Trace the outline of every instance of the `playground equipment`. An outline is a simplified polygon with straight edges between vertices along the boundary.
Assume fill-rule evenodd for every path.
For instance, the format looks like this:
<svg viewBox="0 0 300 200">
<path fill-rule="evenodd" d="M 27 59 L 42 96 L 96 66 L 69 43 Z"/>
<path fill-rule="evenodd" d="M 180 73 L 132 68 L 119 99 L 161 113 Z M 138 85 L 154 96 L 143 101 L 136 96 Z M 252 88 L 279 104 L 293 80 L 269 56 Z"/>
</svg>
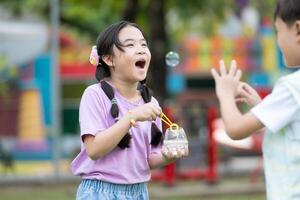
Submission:
<svg viewBox="0 0 300 200">
<path fill-rule="evenodd" d="M 26 88 L 21 92 L 20 101 L 19 111 L 18 124 L 18 136 L 17 151 L 43 151 L 48 149 L 48 147 L 45 138 L 45 129 L 44 125 L 40 93 L 38 89 L 33 87 Z"/>
<path fill-rule="evenodd" d="M 218 175 L 217 170 L 218 166 L 217 153 L 217 145 L 214 139 L 213 134 L 213 122 L 217 117 L 217 110 L 214 105 L 210 105 L 205 108 L 205 112 L 207 128 L 207 141 L 202 141 L 207 143 L 207 148 L 205 153 L 207 153 L 206 160 L 206 167 L 199 166 L 195 168 L 182 169 L 178 169 L 178 163 L 174 163 L 167 165 L 164 169 L 157 171 L 153 171 L 152 176 L 152 181 L 163 181 L 167 186 L 171 186 L 175 184 L 176 180 L 194 180 L 203 179 L 210 183 L 217 183 L 218 179 Z M 179 103 L 183 106 L 190 103 L 192 101 L 205 101 L 214 97 L 213 93 L 209 92 L 203 96 L 197 92 L 193 94 L 189 92 L 187 93 L 183 93 L 179 98 Z M 174 120 L 173 108 L 169 107 L 164 107 L 163 112 L 172 120 Z M 168 127 L 164 126 L 164 130 L 167 130 Z M 186 137 L 190 140 L 192 138 Z"/>
<path fill-rule="evenodd" d="M 7 139 L 4 135 L 16 136 L 16 149 L 14 149 L 15 156 L 23 155 L 31 151 L 41 152 L 47 150 L 48 146 L 46 142 L 46 137 L 44 123 L 44 114 L 42 105 L 40 86 L 35 76 L 34 69 L 31 65 L 34 59 L 36 59 L 47 46 L 49 35 L 47 25 L 43 23 L 8 20 L 0 20 L 0 40 L 1 44 L 0 51 L 0 55 L 5 62 L 0 63 L 0 68 L 13 68 L 20 73 L 23 68 L 25 73 L 13 81 L 20 83 L 21 88 L 18 92 L 18 96 L 17 101 L 18 105 L 14 105 L 17 109 L 13 112 L 8 114 L 11 116 L 1 115 L 1 117 L 7 120 L 15 118 L 14 123 L 10 122 L 8 124 L 14 124 L 15 128 L 8 127 L 4 129 L 7 133 L 0 133 L 3 138 Z"/>
<path fill-rule="evenodd" d="M 32 60 L 37 57 L 40 53 L 44 51 L 45 47 L 47 46 L 48 38 L 48 29 L 46 24 L 40 23 L 34 23 L 26 22 L 22 21 L 22 22 L 10 20 L 6 21 L 0 20 L 0 44 L 1 42 L 0 50 L 1 54 L 3 54 L 10 65 L 9 66 L 15 67 L 22 64 L 26 63 Z"/>
</svg>

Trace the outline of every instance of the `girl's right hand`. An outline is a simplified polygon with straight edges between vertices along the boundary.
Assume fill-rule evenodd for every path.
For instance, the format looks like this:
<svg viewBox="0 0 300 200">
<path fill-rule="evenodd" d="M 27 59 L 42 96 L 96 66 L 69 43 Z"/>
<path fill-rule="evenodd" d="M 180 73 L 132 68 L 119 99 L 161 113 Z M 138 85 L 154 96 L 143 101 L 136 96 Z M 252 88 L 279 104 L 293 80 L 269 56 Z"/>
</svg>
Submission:
<svg viewBox="0 0 300 200">
<path fill-rule="evenodd" d="M 135 121 L 152 121 L 156 120 L 156 119 L 162 112 L 162 110 L 160 106 L 150 102 L 143 105 L 139 106 L 135 108 L 130 111 L 131 112 L 133 117 Z"/>
</svg>

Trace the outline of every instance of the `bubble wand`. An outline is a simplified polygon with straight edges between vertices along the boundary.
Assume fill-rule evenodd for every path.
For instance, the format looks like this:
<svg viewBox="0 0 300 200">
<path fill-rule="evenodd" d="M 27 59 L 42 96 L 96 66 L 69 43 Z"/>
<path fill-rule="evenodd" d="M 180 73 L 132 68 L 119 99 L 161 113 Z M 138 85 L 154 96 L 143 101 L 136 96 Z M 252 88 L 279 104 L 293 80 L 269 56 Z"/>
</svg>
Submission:
<svg viewBox="0 0 300 200">
<path fill-rule="evenodd" d="M 179 128 L 178 124 L 174 123 L 163 113 L 161 113 L 160 116 L 161 120 L 168 125 L 169 125 L 169 127 L 173 130 L 178 130 Z"/>
</svg>

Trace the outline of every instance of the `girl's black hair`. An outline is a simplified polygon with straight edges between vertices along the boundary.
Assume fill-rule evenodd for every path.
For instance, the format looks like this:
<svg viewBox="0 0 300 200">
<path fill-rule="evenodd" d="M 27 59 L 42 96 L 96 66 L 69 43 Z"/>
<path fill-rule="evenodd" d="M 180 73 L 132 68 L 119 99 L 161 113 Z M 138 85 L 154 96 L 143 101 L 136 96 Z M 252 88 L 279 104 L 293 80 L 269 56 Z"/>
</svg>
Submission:
<svg viewBox="0 0 300 200">
<path fill-rule="evenodd" d="M 113 55 L 113 46 L 115 45 L 120 51 L 124 51 L 123 46 L 119 40 L 118 36 L 120 31 L 127 26 L 132 26 L 138 28 L 142 33 L 144 35 L 141 29 L 137 25 L 137 24 L 125 21 L 120 21 L 120 22 L 113 24 L 106 29 L 98 36 L 96 44 L 97 48 L 97 52 L 99 56 L 99 63 L 97 67 L 95 76 L 98 81 L 100 81 L 101 86 L 107 97 L 111 100 L 112 104 L 110 112 L 113 118 L 114 118 L 116 122 L 119 114 L 119 110 L 117 102 L 114 96 L 114 92 L 112 87 L 106 82 L 103 79 L 111 76 L 110 71 L 108 65 L 103 61 L 101 57 L 105 55 Z M 151 129 L 151 145 L 156 146 L 162 142 L 163 137 L 162 133 L 156 125 L 156 124 L 152 122 Z M 138 88 L 145 103 L 151 102 L 152 95 L 149 89 L 145 84 L 145 80 L 141 81 Z M 128 132 L 121 140 L 118 145 L 122 149 L 128 148 L 130 145 L 131 136 Z"/>
<path fill-rule="evenodd" d="M 281 18 L 285 23 L 289 25 L 293 24 L 296 20 L 300 20 L 300 1 L 298 0 L 278 0 L 276 6 L 274 13 L 274 19 L 276 20 L 277 17 Z"/>
</svg>

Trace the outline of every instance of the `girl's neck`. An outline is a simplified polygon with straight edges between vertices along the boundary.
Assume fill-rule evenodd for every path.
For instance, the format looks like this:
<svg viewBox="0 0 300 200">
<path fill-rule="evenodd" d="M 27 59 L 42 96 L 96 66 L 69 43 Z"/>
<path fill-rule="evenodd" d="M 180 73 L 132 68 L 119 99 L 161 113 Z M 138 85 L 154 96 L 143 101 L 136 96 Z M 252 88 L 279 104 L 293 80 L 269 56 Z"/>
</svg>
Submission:
<svg viewBox="0 0 300 200">
<path fill-rule="evenodd" d="M 135 101 L 140 98 L 140 95 L 137 89 L 137 83 L 133 83 L 133 84 L 126 82 L 125 82 L 121 80 L 109 79 L 110 80 L 106 80 L 110 83 L 115 87 L 120 94 L 128 100 L 131 101 Z"/>
</svg>

